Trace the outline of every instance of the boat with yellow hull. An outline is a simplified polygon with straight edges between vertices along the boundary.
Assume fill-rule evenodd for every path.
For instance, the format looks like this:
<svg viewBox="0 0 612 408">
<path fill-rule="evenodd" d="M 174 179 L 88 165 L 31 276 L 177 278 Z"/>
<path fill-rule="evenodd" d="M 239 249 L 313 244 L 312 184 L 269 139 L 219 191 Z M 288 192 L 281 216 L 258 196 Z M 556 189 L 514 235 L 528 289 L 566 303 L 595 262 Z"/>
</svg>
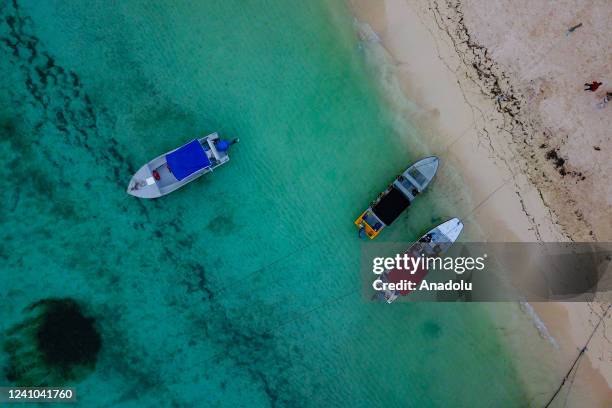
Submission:
<svg viewBox="0 0 612 408">
<path fill-rule="evenodd" d="M 385 191 L 381 193 L 361 215 L 354 222 L 358 229 L 360 237 L 376 238 L 384 228 L 392 224 L 406 208 L 407 209 L 417 196 L 423 192 L 433 179 L 438 169 L 439 161 L 438 157 L 432 156 L 420 160 L 409 167 L 393 181 Z"/>
</svg>

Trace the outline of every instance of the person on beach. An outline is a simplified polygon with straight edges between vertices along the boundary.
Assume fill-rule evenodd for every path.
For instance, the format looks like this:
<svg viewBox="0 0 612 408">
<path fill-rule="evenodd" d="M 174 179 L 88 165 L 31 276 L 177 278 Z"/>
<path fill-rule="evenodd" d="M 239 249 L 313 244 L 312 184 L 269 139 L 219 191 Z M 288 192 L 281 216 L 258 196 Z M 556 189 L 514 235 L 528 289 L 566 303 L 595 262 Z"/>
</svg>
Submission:
<svg viewBox="0 0 612 408">
<path fill-rule="evenodd" d="M 593 82 L 584 84 L 584 90 L 587 91 L 595 92 L 602 84 L 602 82 L 593 81 Z"/>
<path fill-rule="evenodd" d="M 571 27 L 567 30 L 566 31 L 566 36 L 568 36 L 574 32 L 577 29 L 581 27 L 582 27 L 583 24 L 581 23 L 578 24 Z"/>
</svg>

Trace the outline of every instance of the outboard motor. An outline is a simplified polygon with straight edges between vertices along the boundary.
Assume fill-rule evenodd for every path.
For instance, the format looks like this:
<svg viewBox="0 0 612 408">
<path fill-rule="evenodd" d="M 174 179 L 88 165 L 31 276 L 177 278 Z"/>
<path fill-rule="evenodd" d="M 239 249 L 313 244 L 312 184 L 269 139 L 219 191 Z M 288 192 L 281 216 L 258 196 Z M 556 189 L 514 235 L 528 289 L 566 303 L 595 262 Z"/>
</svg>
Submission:
<svg viewBox="0 0 612 408">
<path fill-rule="evenodd" d="M 218 151 L 223 152 L 227 151 L 231 145 L 232 145 L 239 142 L 239 138 L 236 138 L 231 141 L 226 140 L 222 139 L 217 141 L 215 145 Z"/>
<path fill-rule="evenodd" d="M 365 226 L 362 223 L 359 227 L 359 229 L 358 234 L 359 238 L 365 238 L 366 236 Z"/>
</svg>

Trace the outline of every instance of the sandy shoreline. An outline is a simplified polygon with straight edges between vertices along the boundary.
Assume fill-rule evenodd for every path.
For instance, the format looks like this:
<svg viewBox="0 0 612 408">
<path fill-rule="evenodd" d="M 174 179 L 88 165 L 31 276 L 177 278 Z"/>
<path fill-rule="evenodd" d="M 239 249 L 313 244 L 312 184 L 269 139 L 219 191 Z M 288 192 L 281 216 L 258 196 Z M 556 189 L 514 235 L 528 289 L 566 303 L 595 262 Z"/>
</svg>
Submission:
<svg viewBox="0 0 612 408">
<path fill-rule="evenodd" d="M 360 25 L 361 39 L 381 49 L 392 63 L 398 82 L 407 98 L 417 104 L 409 119 L 426 134 L 434 153 L 457 169 L 473 194 L 474 210 L 463 220 L 468 229 L 473 222 L 482 230 L 483 240 L 502 242 L 512 241 L 535 242 L 610 240 L 609 225 L 598 225 L 595 220 L 609 215 L 610 184 L 604 169 L 610 165 L 597 162 L 600 151 L 609 151 L 610 140 L 602 136 L 606 125 L 603 110 L 573 109 L 568 112 L 559 112 L 564 96 L 549 90 L 549 98 L 541 96 L 544 82 L 540 78 L 520 77 L 526 73 L 512 65 L 513 59 L 520 58 L 523 46 L 537 47 L 537 33 L 528 37 L 529 44 L 519 38 L 510 46 L 508 42 L 479 45 L 479 36 L 504 40 L 500 35 L 490 36 L 498 20 L 515 21 L 532 18 L 518 7 L 510 20 L 506 9 L 496 18 L 504 2 L 487 2 L 486 13 L 476 13 L 475 0 L 466 3 L 405 0 L 348 0 Z M 532 304 L 558 348 L 550 347 L 560 360 L 556 375 L 560 380 L 586 342 L 607 305 L 595 304 L 557 304 Z M 584 403 L 588 395 L 590 406 L 608 406 L 612 401 L 612 347 L 608 338 L 612 338 L 612 315 L 608 313 L 605 324 L 600 325 L 572 379 L 573 394 L 565 398 L 569 405 Z M 587 143 L 577 147 L 560 129 L 551 125 L 561 115 L 577 115 L 576 123 L 589 122 L 592 127 Z M 531 64 L 527 73 L 557 70 L 558 59 Z M 548 26 L 555 26 L 555 16 L 563 16 L 556 23 L 560 26 L 572 20 L 562 13 L 549 16 Z M 586 155 L 594 159 L 581 167 L 579 159 Z M 588 193 L 590 199 L 577 205 L 577 197 Z M 551 392 L 531 386 L 531 393 Z M 596 190 L 593 185 L 607 182 L 606 187 Z M 520 344 L 509 344 L 519 352 Z M 596 96 L 577 93 L 580 98 Z M 497 65 L 497 55 L 505 65 Z M 504 34 L 512 36 L 511 26 Z M 569 70 L 575 70 L 574 64 L 569 64 Z"/>
</svg>

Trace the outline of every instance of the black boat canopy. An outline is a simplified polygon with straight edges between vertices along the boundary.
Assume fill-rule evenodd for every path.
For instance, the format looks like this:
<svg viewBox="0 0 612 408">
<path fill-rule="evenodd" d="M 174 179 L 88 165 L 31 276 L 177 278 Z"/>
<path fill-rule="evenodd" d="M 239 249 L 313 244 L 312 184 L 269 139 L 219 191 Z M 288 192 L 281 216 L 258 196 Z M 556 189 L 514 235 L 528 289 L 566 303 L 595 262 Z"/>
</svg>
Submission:
<svg viewBox="0 0 612 408">
<path fill-rule="evenodd" d="M 393 186 L 372 209 L 376 216 L 388 226 L 397 219 L 402 212 L 410 205 L 410 200 L 400 191 Z"/>
</svg>

